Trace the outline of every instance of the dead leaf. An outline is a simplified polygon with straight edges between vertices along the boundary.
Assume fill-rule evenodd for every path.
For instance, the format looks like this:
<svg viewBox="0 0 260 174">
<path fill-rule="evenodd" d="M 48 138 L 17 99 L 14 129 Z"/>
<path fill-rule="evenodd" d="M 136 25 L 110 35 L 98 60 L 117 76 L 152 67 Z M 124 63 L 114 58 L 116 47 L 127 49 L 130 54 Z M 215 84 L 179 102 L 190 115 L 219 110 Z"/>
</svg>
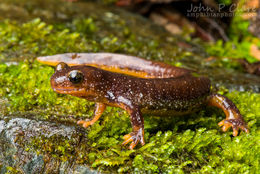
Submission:
<svg viewBox="0 0 260 174">
<path fill-rule="evenodd" d="M 256 58 L 256 59 L 260 60 L 260 50 L 257 45 L 253 44 L 252 44 L 250 48 L 250 55 Z"/>
<path fill-rule="evenodd" d="M 244 8 L 251 9 L 255 9 L 259 8 L 259 0 L 249 0 L 251 1 L 247 1 L 244 5 Z"/>
</svg>

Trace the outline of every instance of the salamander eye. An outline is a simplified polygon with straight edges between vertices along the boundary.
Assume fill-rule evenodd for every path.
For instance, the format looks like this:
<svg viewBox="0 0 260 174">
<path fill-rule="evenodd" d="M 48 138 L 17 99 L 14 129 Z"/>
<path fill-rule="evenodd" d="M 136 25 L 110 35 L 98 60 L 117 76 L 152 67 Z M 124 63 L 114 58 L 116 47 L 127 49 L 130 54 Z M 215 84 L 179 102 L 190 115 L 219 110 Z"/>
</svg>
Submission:
<svg viewBox="0 0 260 174">
<path fill-rule="evenodd" d="M 83 81 L 84 77 L 83 73 L 77 70 L 72 70 L 74 71 L 69 72 L 69 78 L 70 82 L 74 83 L 72 84 L 77 84 Z"/>
<path fill-rule="evenodd" d="M 56 66 L 56 71 L 60 71 L 69 67 L 68 66 L 66 63 L 62 62 L 60 63 Z"/>
</svg>

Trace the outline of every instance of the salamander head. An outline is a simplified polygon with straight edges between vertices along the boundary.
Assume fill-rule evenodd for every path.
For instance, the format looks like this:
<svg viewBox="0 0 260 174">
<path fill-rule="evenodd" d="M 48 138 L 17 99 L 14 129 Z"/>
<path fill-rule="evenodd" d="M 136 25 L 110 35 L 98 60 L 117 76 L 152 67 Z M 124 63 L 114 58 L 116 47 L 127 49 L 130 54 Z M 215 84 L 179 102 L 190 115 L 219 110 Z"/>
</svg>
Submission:
<svg viewBox="0 0 260 174">
<path fill-rule="evenodd" d="M 95 72 L 95 68 L 87 66 L 69 66 L 65 63 L 61 62 L 57 66 L 54 74 L 52 75 L 51 80 L 51 86 L 54 91 L 58 93 L 65 94 L 70 94 L 75 96 L 82 97 L 86 96 L 93 95 L 93 88 L 95 84 L 94 83 L 97 77 L 96 76 L 97 72 Z"/>
</svg>

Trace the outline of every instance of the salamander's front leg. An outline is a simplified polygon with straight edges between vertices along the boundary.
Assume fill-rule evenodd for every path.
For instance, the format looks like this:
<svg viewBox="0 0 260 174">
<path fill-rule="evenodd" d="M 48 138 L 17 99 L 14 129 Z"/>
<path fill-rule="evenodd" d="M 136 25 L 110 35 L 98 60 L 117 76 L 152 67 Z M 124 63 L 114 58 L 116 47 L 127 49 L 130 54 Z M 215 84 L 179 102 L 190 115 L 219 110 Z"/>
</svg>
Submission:
<svg viewBox="0 0 260 174">
<path fill-rule="evenodd" d="M 217 107 L 222 109 L 224 112 L 227 118 L 218 123 L 219 127 L 223 126 L 222 129 L 225 133 L 231 126 L 233 129 L 233 136 L 237 136 L 239 128 L 246 132 L 247 133 L 249 133 L 249 130 L 247 125 L 239 111 L 233 102 L 226 97 L 219 94 L 212 94 L 209 99 L 208 104 L 208 105 Z"/>
<path fill-rule="evenodd" d="M 125 145 L 129 143 L 130 142 L 132 142 L 129 147 L 129 149 L 133 149 L 138 143 L 139 142 L 143 145 L 145 144 L 144 139 L 144 122 L 143 118 L 139 109 L 135 108 L 131 109 L 126 109 L 128 112 L 130 116 L 131 120 L 132 127 L 133 131 L 129 134 L 126 135 L 122 138 L 124 138 L 124 142 L 121 144 Z"/>
<path fill-rule="evenodd" d="M 95 107 L 94 117 L 93 119 L 89 121 L 89 119 L 84 120 L 80 120 L 76 123 L 80 125 L 80 124 L 84 125 L 82 126 L 85 127 L 85 128 L 93 124 L 97 121 L 98 121 L 100 117 L 106 108 L 106 105 L 102 103 L 96 103 L 96 109 Z"/>
</svg>

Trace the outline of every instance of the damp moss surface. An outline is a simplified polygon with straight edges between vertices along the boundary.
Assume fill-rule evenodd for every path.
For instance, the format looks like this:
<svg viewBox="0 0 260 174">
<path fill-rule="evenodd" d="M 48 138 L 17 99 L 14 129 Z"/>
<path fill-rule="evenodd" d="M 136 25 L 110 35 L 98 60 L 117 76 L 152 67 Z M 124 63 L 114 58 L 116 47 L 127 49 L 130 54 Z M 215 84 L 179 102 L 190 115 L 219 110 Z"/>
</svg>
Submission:
<svg viewBox="0 0 260 174">
<path fill-rule="evenodd" d="M 30 142 L 24 144 L 26 150 L 48 155 L 62 161 L 72 161 L 102 171 L 146 173 L 257 173 L 259 169 L 260 148 L 260 132 L 259 128 L 260 122 L 260 95 L 256 93 L 223 90 L 219 92 L 230 98 L 237 106 L 250 128 L 250 134 L 242 133 L 237 137 L 232 137 L 232 131 L 223 133 L 216 124 L 226 117 L 220 109 L 207 107 L 196 113 L 183 117 L 162 118 L 158 117 L 144 117 L 145 127 L 145 146 L 138 145 L 133 151 L 121 145 L 124 135 L 132 131 L 129 117 L 126 112 L 120 109 L 108 107 L 98 122 L 81 132 L 82 139 L 80 145 L 76 144 L 74 139 L 67 140 L 57 137 L 32 137 Z M 67 95 L 58 94 L 52 91 L 49 80 L 54 71 L 52 67 L 42 65 L 35 61 L 35 56 L 56 54 L 66 52 L 94 52 L 105 51 L 131 54 L 158 60 L 169 53 L 159 47 L 158 40 L 144 38 L 133 34 L 123 22 L 114 27 L 121 31 L 119 35 L 102 32 L 94 18 L 89 17 L 85 19 L 76 19 L 68 23 L 55 25 L 46 23 L 37 18 L 27 22 L 19 23 L 13 20 L 0 21 L 0 68 L 0 113 L 1 117 L 13 115 L 48 121 L 54 121 L 61 124 L 69 124 L 77 127 L 76 122 L 80 119 L 91 118 L 94 110 L 94 103 Z M 113 25 L 113 12 L 110 19 Z M 177 60 L 169 63 L 178 64 Z"/>
<path fill-rule="evenodd" d="M 258 38 L 252 35 L 248 30 L 248 29 L 250 25 L 250 21 L 249 20 L 242 17 L 247 11 L 246 11 L 244 6 L 247 1 L 245 0 L 241 0 L 237 5 L 237 10 L 232 20 L 232 22 L 227 32 L 228 34 L 229 40 L 225 42 L 223 40 L 219 40 L 215 43 L 205 45 L 205 48 L 209 55 L 217 58 L 215 65 L 219 64 L 217 65 L 220 67 L 225 67 L 239 69 L 240 65 L 233 60 L 240 59 L 245 59 L 250 62 L 253 63 L 253 62 L 257 62 L 257 60 L 250 52 L 250 48 L 253 44 L 257 46 L 258 47 L 260 47 L 260 43 Z"/>
</svg>

